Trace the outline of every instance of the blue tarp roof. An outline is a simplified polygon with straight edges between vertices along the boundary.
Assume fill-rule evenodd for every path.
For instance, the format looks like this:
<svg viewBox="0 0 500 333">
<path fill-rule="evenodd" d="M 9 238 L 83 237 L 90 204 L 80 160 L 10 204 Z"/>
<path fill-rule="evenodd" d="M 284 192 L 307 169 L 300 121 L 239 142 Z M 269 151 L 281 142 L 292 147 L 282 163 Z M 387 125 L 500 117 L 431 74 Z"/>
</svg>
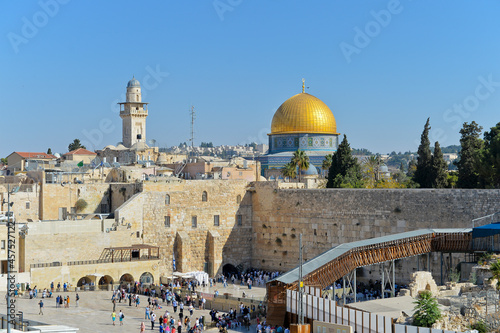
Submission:
<svg viewBox="0 0 500 333">
<path fill-rule="evenodd" d="M 500 222 L 498 222 L 474 228 L 472 230 L 472 237 L 474 238 L 478 238 L 492 236 L 498 234 L 500 234 Z"/>
</svg>

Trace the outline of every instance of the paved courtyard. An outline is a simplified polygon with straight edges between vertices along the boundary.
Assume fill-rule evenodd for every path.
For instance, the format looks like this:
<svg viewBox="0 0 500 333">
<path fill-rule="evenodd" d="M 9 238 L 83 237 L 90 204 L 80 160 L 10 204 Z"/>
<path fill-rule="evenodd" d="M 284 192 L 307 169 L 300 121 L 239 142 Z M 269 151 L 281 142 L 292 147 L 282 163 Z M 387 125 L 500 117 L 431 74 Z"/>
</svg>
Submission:
<svg viewBox="0 0 500 333">
<path fill-rule="evenodd" d="M 31 299 L 22 296 L 16 299 L 16 311 L 22 311 L 26 320 L 38 321 L 46 324 L 65 325 L 79 328 L 79 332 L 84 333 L 107 332 L 140 332 L 140 325 L 143 320 L 146 325 L 146 331 L 151 331 L 151 325 L 150 321 L 144 319 L 145 309 L 147 302 L 147 296 L 141 296 L 141 302 L 140 307 L 131 306 L 122 302 L 116 304 L 116 313 L 118 314 L 120 310 L 125 314 L 124 325 L 120 326 L 117 318 L 116 326 L 112 326 L 111 313 L 112 313 L 111 292 L 99 291 L 83 291 L 79 293 L 80 298 L 79 307 L 76 307 L 75 300 L 76 292 L 59 293 L 63 296 L 69 295 L 70 299 L 70 308 L 55 308 L 55 297 L 44 299 L 44 315 L 39 315 L 39 308 L 38 303 L 41 298 Z M 245 287 L 235 286 L 234 288 L 231 284 L 226 288 L 219 288 L 223 285 L 216 285 L 221 295 L 226 292 L 236 295 L 243 290 L 254 297 L 264 297 L 265 293 L 265 288 L 261 287 L 253 287 L 250 291 Z M 195 310 L 192 321 L 197 317 L 204 316 L 206 321 L 210 323 L 209 309 L 207 310 Z M 159 316 L 164 314 L 167 309 L 172 315 L 173 311 L 172 306 L 167 306 L 164 302 L 162 309 L 154 311 Z M 0 313 L 5 313 L 6 309 L 5 297 L 2 297 L 0 303 Z M 201 292 L 213 293 L 215 288 L 207 288 L 201 288 Z M 158 332 L 158 317 L 155 326 L 155 331 Z M 250 332 L 254 332 L 256 327 L 251 327 Z M 178 311 L 174 318 L 178 319 Z M 184 314 L 188 313 L 185 309 Z M 241 328 L 240 331 L 246 331 Z M 236 287 L 240 287 L 239 291 Z"/>
</svg>

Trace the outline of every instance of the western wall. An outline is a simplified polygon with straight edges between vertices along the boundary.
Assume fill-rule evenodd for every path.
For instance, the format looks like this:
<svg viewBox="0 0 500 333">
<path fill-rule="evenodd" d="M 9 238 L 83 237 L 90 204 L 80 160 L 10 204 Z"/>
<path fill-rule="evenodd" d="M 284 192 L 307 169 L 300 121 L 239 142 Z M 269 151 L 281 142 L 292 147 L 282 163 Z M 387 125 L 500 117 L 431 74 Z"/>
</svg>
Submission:
<svg viewBox="0 0 500 333">
<path fill-rule="evenodd" d="M 286 271 L 297 266 L 299 256 L 298 235 L 303 233 L 304 260 L 310 259 L 336 245 L 349 242 L 425 228 L 470 228 L 472 219 L 500 211 L 500 190 L 430 189 L 283 189 L 275 182 L 260 182 L 254 184 L 252 199 L 252 218 L 253 240 L 252 266 L 270 270 L 278 269 Z M 426 264 L 427 259 L 421 255 L 419 264 L 416 257 L 397 262 L 399 280 L 404 281 L 419 267 L 423 268 Z M 433 253 L 430 259 L 433 273 L 436 278 L 440 275 L 440 255 Z M 445 271 L 457 265 L 464 255 L 454 255 L 450 266 L 449 260 L 445 260 Z M 370 266 L 364 270 L 378 277 L 378 267 Z M 484 220 L 481 225 L 492 221 Z"/>
<path fill-rule="evenodd" d="M 100 263 L 68 270 L 68 261 L 98 260 L 106 247 L 122 247 L 143 244 L 159 247 L 160 258 L 151 264 L 144 263 L 133 269 L 150 271 L 156 279 L 162 276 L 171 276 L 174 253 L 178 271 L 206 270 L 211 275 L 219 274 L 227 264 L 242 269 L 250 267 L 286 271 L 298 264 L 298 235 L 303 234 L 305 261 L 338 244 L 424 228 L 470 228 L 472 219 L 500 211 L 500 190 L 416 189 L 293 189 L 302 184 L 270 182 L 249 183 L 243 180 L 172 180 L 167 182 L 76 184 L 63 187 L 58 184 L 43 184 L 39 194 L 40 210 L 44 209 L 43 216 L 57 217 L 58 208 L 65 207 L 69 211 L 79 197 L 89 202 L 83 213 L 101 213 L 106 206 L 114 215 L 114 219 L 94 220 L 28 222 L 28 233 L 20 240 L 19 259 L 20 271 L 27 271 L 40 264 L 60 262 L 63 267 L 49 269 L 55 273 L 44 275 L 42 267 L 31 269 L 33 284 L 46 285 L 56 272 L 59 277 L 63 272 L 70 282 L 76 283 L 84 272 L 83 268 L 92 273 L 99 273 L 107 264 Z M 425 267 L 426 258 L 420 258 L 420 264 L 414 258 L 397 263 L 398 276 L 410 276 L 418 265 Z M 434 253 L 430 258 L 435 274 L 439 263 L 440 255 Z M 446 268 L 455 266 L 461 258 L 455 258 Z M 136 280 L 143 272 L 122 272 L 132 274 Z M 120 276 L 118 272 L 111 277 L 115 280 Z"/>
</svg>

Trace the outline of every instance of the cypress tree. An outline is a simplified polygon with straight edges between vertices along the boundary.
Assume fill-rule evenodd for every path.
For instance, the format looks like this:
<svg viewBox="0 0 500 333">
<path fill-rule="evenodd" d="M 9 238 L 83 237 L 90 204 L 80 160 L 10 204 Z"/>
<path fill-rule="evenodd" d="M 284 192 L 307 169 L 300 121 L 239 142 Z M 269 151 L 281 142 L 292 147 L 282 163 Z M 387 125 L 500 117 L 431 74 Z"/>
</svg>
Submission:
<svg viewBox="0 0 500 333">
<path fill-rule="evenodd" d="M 434 153 L 432 157 L 432 188 L 445 188 L 447 185 L 447 171 L 448 167 L 439 144 L 439 142 L 435 142 Z"/>
<path fill-rule="evenodd" d="M 337 150 L 332 157 L 332 163 L 329 170 L 328 177 L 327 188 L 352 187 L 361 187 L 362 185 L 361 178 L 362 180 L 361 170 L 356 158 L 352 156 L 350 146 L 345 135 Z"/>
<path fill-rule="evenodd" d="M 432 154 L 430 148 L 430 142 L 428 137 L 430 128 L 429 121 L 430 123 L 430 118 L 428 118 L 424 127 L 424 129 L 421 135 L 421 142 L 417 152 L 418 156 L 417 161 L 417 165 L 413 180 L 420 185 L 421 188 L 432 188 Z"/>
<path fill-rule="evenodd" d="M 461 137 L 460 141 L 461 149 L 458 155 L 458 159 L 455 163 L 458 170 L 458 175 L 457 188 L 475 188 L 479 186 L 479 170 L 478 165 L 480 157 L 480 151 L 483 145 L 483 142 L 480 136 L 482 129 L 474 120 L 469 125 L 466 121 L 460 131 Z"/>
<path fill-rule="evenodd" d="M 497 123 L 496 126 L 491 128 L 489 132 L 484 132 L 484 148 L 482 151 L 482 166 L 481 175 L 482 179 L 480 179 L 484 184 L 488 188 L 500 188 L 500 123 Z"/>
</svg>

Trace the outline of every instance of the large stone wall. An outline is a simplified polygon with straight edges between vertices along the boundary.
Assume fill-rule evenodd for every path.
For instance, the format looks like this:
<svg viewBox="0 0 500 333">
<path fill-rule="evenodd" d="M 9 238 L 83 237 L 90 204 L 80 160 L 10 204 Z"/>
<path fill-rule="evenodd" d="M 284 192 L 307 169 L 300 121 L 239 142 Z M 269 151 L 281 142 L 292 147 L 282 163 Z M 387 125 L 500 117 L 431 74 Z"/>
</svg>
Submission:
<svg viewBox="0 0 500 333">
<path fill-rule="evenodd" d="M 59 217 L 59 208 L 64 207 L 66 208 L 68 213 L 71 213 L 71 208 L 76 206 L 75 205 L 78 199 L 84 199 L 88 204 L 86 208 L 79 213 L 101 213 L 101 205 L 109 205 L 109 189 L 110 185 L 106 183 L 66 184 L 51 184 L 45 183 L 42 185 L 40 205 L 40 219 L 47 220 L 57 220 Z"/>
<path fill-rule="evenodd" d="M 251 225 L 251 193 L 246 191 L 249 182 L 243 181 L 203 180 L 194 180 L 168 183 L 160 183 L 144 182 L 143 198 L 137 198 L 138 203 L 143 205 L 142 237 L 145 243 L 160 246 L 160 251 L 163 261 L 160 269 L 163 274 L 169 274 L 172 270 L 172 256 L 175 252 L 176 265 L 178 270 L 187 271 L 207 269 L 213 275 L 221 272 L 224 264 L 248 266 L 251 259 L 252 238 Z M 219 226 L 214 226 L 214 215 L 219 215 Z M 165 216 L 170 216 L 170 227 L 165 225 Z M 197 220 L 197 227 L 192 227 L 192 219 L 195 215 Z M 207 195 L 207 201 L 202 200 L 204 190 Z M 241 215 L 241 225 L 238 225 L 237 215 Z M 170 198 L 169 204 L 165 201 L 168 194 Z M 135 224 L 132 229 L 140 226 Z"/>
<path fill-rule="evenodd" d="M 64 221 L 49 221 L 28 223 L 28 232 L 24 239 L 20 241 L 19 247 L 24 249 L 24 266 L 26 270 L 29 269 L 31 264 L 50 263 L 57 261 L 64 263 L 71 261 L 96 260 L 99 259 L 104 249 L 108 247 L 127 246 L 138 243 L 127 228 L 121 226 L 115 231 L 109 231 L 115 221 L 111 220 L 79 220 L 75 221 L 69 220 Z"/>
<path fill-rule="evenodd" d="M 326 189 L 320 190 L 280 189 L 276 182 L 261 182 L 255 184 L 255 192 L 253 196 L 253 214 L 252 221 L 254 240 L 251 265 L 267 269 L 289 270 L 298 264 L 298 237 L 302 232 L 304 245 L 304 259 L 310 259 L 338 244 L 425 228 L 453 228 L 470 227 L 472 219 L 500 211 L 500 190 L 417 189 Z M 433 262 L 440 259 L 436 254 L 430 257 Z"/>
</svg>

